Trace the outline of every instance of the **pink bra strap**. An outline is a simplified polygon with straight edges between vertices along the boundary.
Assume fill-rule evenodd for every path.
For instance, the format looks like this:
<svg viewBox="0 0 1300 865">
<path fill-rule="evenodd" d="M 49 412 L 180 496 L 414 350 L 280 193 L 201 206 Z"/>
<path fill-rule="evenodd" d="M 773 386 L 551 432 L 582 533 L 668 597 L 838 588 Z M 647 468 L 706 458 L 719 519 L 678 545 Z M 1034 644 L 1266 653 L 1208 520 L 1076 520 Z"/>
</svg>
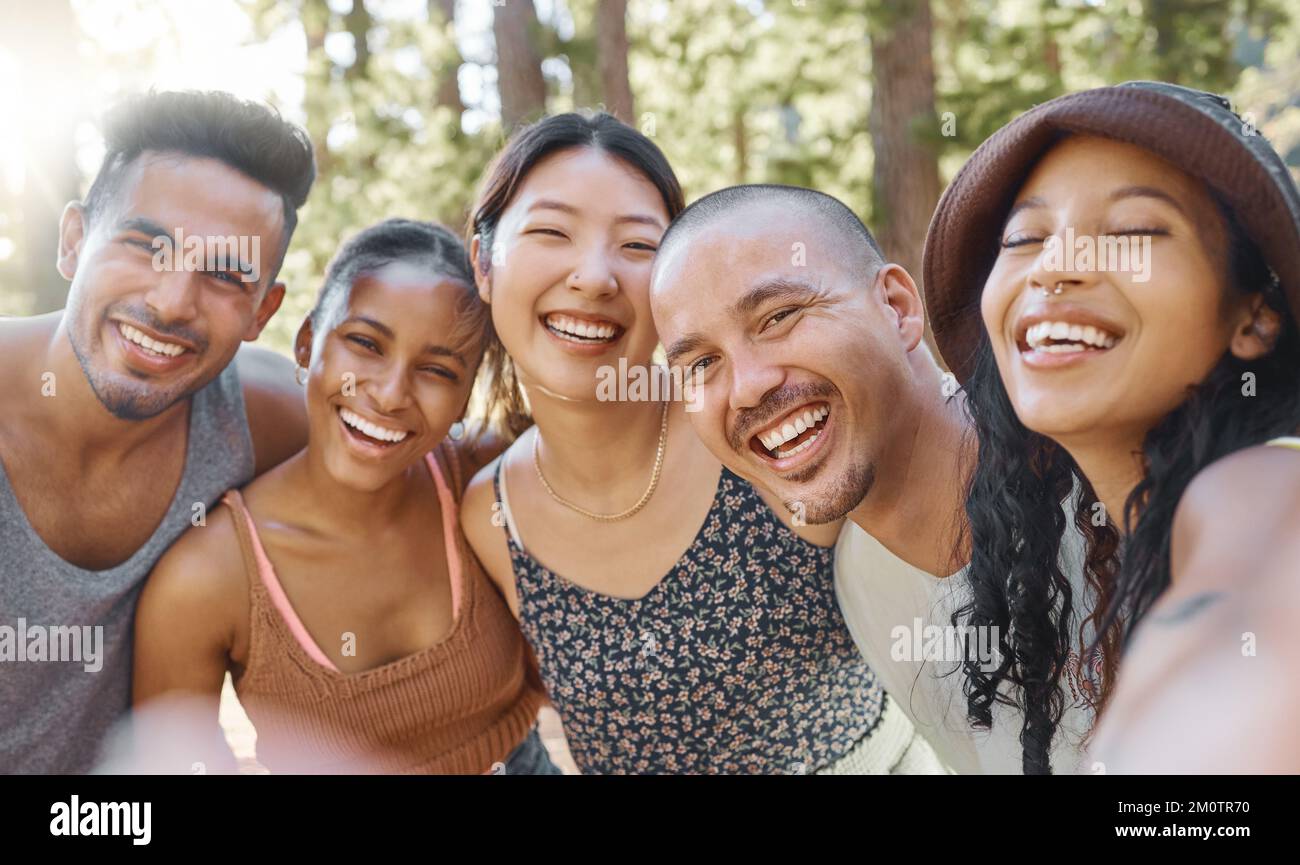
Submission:
<svg viewBox="0 0 1300 865">
<path fill-rule="evenodd" d="M 266 553 L 250 514 L 240 501 L 235 508 L 236 512 L 241 514 L 246 523 L 252 544 L 260 581 L 267 592 L 272 603 L 283 619 L 295 639 L 313 661 L 338 673 L 338 668 L 326 654 L 316 644 L 292 606 L 276 576 L 274 569 Z M 232 497 L 227 495 L 228 502 Z"/>
<path fill-rule="evenodd" d="M 453 620 L 459 620 L 461 613 L 462 587 L 462 565 L 457 537 L 458 527 L 458 505 L 446 481 L 440 467 L 432 451 L 425 456 L 434 479 L 440 501 L 444 531 L 444 544 L 446 551 L 452 603 Z"/>
<path fill-rule="evenodd" d="M 295 639 L 313 661 L 335 672 L 340 672 L 331 659 L 319 648 L 295 611 L 277 578 L 273 566 L 266 553 L 250 514 L 235 490 L 225 496 L 227 502 L 237 514 L 241 515 L 247 527 L 260 580 L 272 603 L 283 619 Z M 458 521 L 458 506 L 437 461 L 431 452 L 425 457 L 435 483 L 441 506 L 453 612 L 453 619 L 460 618 L 462 565 L 457 539 Z"/>
</svg>

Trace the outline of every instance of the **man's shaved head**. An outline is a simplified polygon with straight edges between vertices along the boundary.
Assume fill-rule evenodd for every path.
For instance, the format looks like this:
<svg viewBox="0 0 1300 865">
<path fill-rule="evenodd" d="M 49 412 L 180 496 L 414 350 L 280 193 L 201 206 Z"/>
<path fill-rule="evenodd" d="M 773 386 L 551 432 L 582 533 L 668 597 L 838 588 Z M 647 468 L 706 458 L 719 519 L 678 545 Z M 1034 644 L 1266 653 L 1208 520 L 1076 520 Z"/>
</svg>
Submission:
<svg viewBox="0 0 1300 865">
<path fill-rule="evenodd" d="M 671 247 L 687 240 L 703 229 L 755 206 L 770 206 L 788 213 L 790 219 L 822 235 L 852 273 L 867 280 L 886 259 L 876 240 L 858 216 L 846 205 L 835 197 L 807 188 L 773 184 L 747 184 L 724 188 L 698 199 L 676 217 L 661 240 L 658 257 L 666 259 Z"/>
<path fill-rule="evenodd" d="M 661 240 L 651 283 L 651 309 L 669 364 L 692 383 L 691 425 L 711 452 L 733 472 L 770 490 L 810 524 L 834 521 L 858 507 L 870 493 L 878 465 L 887 464 L 897 443 L 906 440 L 906 414 L 897 410 L 915 387 L 910 353 L 923 346 L 924 312 L 916 285 L 901 267 L 886 262 L 875 239 L 852 211 L 833 197 L 809 189 L 772 185 L 730 186 L 701 199 L 680 213 Z"/>
</svg>

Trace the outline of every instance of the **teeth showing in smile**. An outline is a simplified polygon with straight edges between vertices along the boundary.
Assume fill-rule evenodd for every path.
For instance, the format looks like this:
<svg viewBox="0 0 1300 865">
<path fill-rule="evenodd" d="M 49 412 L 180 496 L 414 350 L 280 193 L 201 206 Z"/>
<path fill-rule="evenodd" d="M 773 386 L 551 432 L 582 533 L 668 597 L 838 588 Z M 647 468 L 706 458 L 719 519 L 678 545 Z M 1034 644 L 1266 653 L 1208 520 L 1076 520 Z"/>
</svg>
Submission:
<svg viewBox="0 0 1300 865">
<path fill-rule="evenodd" d="M 1102 329 L 1089 325 L 1085 326 L 1061 321 L 1044 321 L 1029 327 L 1025 339 L 1027 345 L 1032 350 L 1050 353 L 1068 353 L 1085 351 L 1091 348 L 1110 349 L 1117 341 L 1118 337 Z"/>
<path fill-rule="evenodd" d="M 787 420 L 779 426 L 758 434 L 760 443 L 779 458 L 790 456 L 801 451 L 814 441 L 820 433 L 815 434 L 797 446 L 785 452 L 777 450 L 781 445 L 797 437 L 829 415 L 829 407 L 822 406 L 817 408 L 805 410 L 802 414 Z"/>
<path fill-rule="evenodd" d="M 820 433 L 815 433 L 802 443 L 788 450 L 778 450 L 773 451 L 777 459 L 783 459 L 799 453 L 808 448 L 819 437 Z"/>
<path fill-rule="evenodd" d="M 563 338 L 581 342 L 607 342 L 612 341 L 619 328 L 612 324 L 582 321 L 563 314 L 551 314 L 545 317 L 545 324 L 550 330 Z"/>
<path fill-rule="evenodd" d="M 402 441 L 409 435 L 408 431 L 395 430 L 379 426 L 365 419 L 346 408 L 341 407 L 338 412 L 342 420 L 349 426 L 374 439 L 394 443 Z"/>
<path fill-rule="evenodd" d="M 118 322 L 119 332 L 129 341 L 139 346 L 149 353 L 160 356 L 173 357 L 179 356 L 187 350 L 182 346 L 155 340 L 132 326 L 122 322 Z"/>
</svg>

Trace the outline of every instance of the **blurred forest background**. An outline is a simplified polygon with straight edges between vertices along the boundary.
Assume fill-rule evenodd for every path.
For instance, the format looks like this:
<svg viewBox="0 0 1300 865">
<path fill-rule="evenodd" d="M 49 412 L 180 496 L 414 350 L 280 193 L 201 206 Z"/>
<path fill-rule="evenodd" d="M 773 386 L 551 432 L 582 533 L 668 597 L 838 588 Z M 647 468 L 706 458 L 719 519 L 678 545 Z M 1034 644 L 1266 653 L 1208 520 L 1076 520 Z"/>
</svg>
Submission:
<svg viewBox="0 0 1300 865">
<path fill-rule="evenodd" d="M 782 182 L 816 187 L 847 201 L 877 233 L 889 254 L 916 274 L 925 228 L 944 184 L 975 146 L 1020 111 L 1065 92 L 1137 78 L 1162 79 L 1225 93 L 1300 175 L 1300 9 L 1290 0 L 436 0 L 0 0 L 0 315 L 23 315 L 61 308 L 67 286 L 54 269 L 57 219 L 65 202 L 83 195 L 103 153 L 95 121 L 117 95 L 151 87 L 221 89 L 270 102 L 313 135 L 320 173 L 283 270 L 290 294 L 262 341 L 285 351 L 341 238 L 389 215 L 438 219 L 460 231 L 481 170 L 512 127 L 544 113 L 602 105 L 657 140 L 680 175 L 689 200 L 733 182 Z"/>
</svg>

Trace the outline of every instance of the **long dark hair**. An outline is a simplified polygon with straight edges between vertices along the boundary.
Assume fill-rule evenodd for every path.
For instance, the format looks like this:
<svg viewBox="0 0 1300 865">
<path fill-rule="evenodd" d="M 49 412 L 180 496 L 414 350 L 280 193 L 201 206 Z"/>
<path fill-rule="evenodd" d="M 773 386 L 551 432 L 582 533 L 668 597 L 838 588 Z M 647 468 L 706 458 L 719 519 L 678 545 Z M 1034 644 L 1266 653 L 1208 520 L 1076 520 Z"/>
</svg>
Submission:
<svg viewBox="0 0 1300 865">
<path fill-rule="evenodd" d="M 1175 509 L 1189 483 L 1202 468 L 1227 455 L 1275 436 L 1292 434 L 1300 425 L 1300 334 L 1282 291 L 1259 251 L 1226 203 L 1218 202 L 1229 240 L 1227 287 L 1229 299 L 1258 293 L 1282 321 L 1273 350 L 1256 360 L 1242 361 L 1227 351 L 1203 381 L 1189 390 L 1187 399 L 1146 434 L 1142 449 L 1143 477 L 1126 499 L 1123 515 L 1124 541 L 1109 519 L 1097 524 L 1092 518 L 1098 497 L 1069 454 L 1051 439 L 1027 429 L 1017 417 L 997 369 L 987 334 L 983 334 L 965 390 L 978 446 L 966 502 L 972 553 L 969 571 L 972 599 L 953 616 L 953 621 L 998 629 L 1000 665 L 987 672 L 971 659 L 963 664 L 969 720 L 976 726 L 990 728 L 994 703 L 1014 706 L 1024 715 L 1020 739 L 1026 774 L 1050 774 L 1050 747 L 1066 705 L 1061 683 L 1073 647 L 1087 643 L 1079 665 L 1098 669 L 1092 688 L 1083 688 L 1083 698 L 1097 714 L 1103 710 L 1118 668 L 1119 655 L 1138 622 L 1170 582 L 1170 537 Z M 1080 631 L 1071 634 L 1072 615 L 1081 604 L 1058 560 L 1068 517 L 1061 507 L 1074 488 L 1073 523 L 1086 540 L 1085 579 L 1097 602 L 1081 614 Z M 1255 394 L 1244 411 L 1241 402 L 1247 372 L 1254 375 Z M 1090 625 L 1095 633 L 1089 641 L 1083 635 Z"/>
<path fill-rule="evenodd" d="M 494 238 L 498 222 L 533 167 L 545 157 L 566 150 L 589 147 L 614 156 L 645 177 L 660 193 L 670 220 L 684 209 L 684 197 L 679 181 L 661 150 L 646 136 L 606 112 L 580 113 L 571 112 L 547 117 L 516 132 L 486 171 L 467 229 L 467 240 L 479 235 L 478 267 L 486 275 L 490 270 Z M 489 320 L 489 334 L 485 357 L 488 408 L 503 435 L 513 440 L 531 425 L 514 365 Z"/>
</svg>

